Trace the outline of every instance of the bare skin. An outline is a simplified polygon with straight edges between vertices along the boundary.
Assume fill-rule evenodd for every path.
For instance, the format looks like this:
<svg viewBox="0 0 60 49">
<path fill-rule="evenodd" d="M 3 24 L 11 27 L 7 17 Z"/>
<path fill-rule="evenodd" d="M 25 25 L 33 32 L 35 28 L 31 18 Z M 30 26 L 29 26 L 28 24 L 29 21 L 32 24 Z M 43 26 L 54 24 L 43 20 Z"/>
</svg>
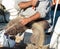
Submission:
<svg viewBox="0 0 60 49">
<path fill-rule="evenodd" d="M 30 22 L 40 18 L 40 14 L 38 12 L 32 16 L 28 18 L 25 18 L 21 20 L 21 24 L 25 25 Z"/>
<path fill-rule="evenodd" d="M 37 0 L 33 0 L 26 2 L 22 2 L 18 4 L 20 8 L 24 8 L 23 9 L 28 7 L 31 6 L 36 6 L 36 3 L 39 1 Z"/>
<path fill-rule="evenodd" d="M 26 8 L 30 6 L 32 6 L 32 5 L 31 1 L 27 2 L 22 2 L 18 4 L 20 8 L 24 9 L 25 8 Z"/>
<path fill-rule="evenodd" d="M 56 0 L 52 0 L 52 6 L 56 4 Z M 59 0 L 58 4 L 60 4 L 60 0 Z"/>
<path fill-rule="evenodd" d="M 38 12 L 36 13 L 30 17 L 29 18 L 25 18 L 21 20 L 21 24 L 25 25 L 30 22 L 38 19 L 39 17 L 40 19 L 40 13 Z M 38 0 L 32 0 L 28 2 L 23 2 L 19 3 L 19 7 L 23 9 L 29 7 L 30 6 L 35 7 L 37 3 Z"/>
</svg>

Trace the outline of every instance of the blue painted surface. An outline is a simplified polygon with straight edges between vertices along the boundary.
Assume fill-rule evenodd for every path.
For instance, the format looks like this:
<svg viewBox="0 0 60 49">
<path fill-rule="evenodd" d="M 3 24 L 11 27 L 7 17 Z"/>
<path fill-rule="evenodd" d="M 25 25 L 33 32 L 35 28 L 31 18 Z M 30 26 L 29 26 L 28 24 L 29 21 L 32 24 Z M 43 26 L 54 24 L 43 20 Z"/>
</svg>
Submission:
<svg viewBox="0 0 60 49">
<path fill-rule="evenodd" d="M 56 13 L 56 14 L 54 22 L 54 23 L 54 28 L 56 23 L 58 19 L 58 18 L 60 15 L 60 11 L 59 9 Z M 51 13 L 52 21 L 53 21 L 53 17 L 54 11 L 52 9 Z M 52 23 L 53 23 L 53 22 L 52 22 Z"/>
</svg>

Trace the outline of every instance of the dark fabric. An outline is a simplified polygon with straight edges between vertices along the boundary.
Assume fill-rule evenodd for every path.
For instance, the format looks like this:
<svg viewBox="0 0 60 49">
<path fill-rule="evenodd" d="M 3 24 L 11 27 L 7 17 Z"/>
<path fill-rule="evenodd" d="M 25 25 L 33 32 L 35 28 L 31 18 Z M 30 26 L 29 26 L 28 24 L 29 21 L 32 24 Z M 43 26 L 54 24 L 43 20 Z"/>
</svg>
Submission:
<svg viewBox="0 0 60 49">
<path fill-rule="evenodd" d="M 5 12 L 5 8 L 1 3 L 0 6 L 0 22 L 8 22 L 6 21 Z"/>
<path fill-rule="evenodd" d="M 60 10 L 60 4 L 58 4 L 57 10 Z M 55 5 L 53 5 L 51 9 L 54 10 L 55 9 Z"/>
</svg>

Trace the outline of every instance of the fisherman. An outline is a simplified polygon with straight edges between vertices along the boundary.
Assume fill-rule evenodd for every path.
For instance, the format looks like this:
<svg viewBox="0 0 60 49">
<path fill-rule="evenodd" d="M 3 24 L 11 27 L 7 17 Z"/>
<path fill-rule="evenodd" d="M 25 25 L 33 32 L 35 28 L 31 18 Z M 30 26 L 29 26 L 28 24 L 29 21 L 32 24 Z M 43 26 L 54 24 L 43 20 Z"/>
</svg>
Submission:
<svg viewBox="0 0 60 49">
<path fill-rule="evenodd" d="M 45 38 L 44 40 L 45 35 L 45 31 L 48 27 L 50 22 L 49 19 L 50 21 L 49 12 L 49 8 L 50 10 L 49 4 L 49 0 L 2 0 L 2 4 L 5 6 L 7 11 L 10 12 L 10 20 L 15 19 L 18 15 L 18 13 L 21 15 L 25 17 L 26 18 L 21 19 L 20 21 L 23 26 L 28 24 L 29 23 L 33 22 L 33 21 L 35 22 L 31 25 L 32 27 L 31 26 L 33 33 L 30 40 L 31 40 L 31 43 L 35 46 L 39 48 L 43 48 L 42 47 L 44 43 Z M 19 13 L 19 12 L 20 12 L 21 13 Z"/>
</svg>

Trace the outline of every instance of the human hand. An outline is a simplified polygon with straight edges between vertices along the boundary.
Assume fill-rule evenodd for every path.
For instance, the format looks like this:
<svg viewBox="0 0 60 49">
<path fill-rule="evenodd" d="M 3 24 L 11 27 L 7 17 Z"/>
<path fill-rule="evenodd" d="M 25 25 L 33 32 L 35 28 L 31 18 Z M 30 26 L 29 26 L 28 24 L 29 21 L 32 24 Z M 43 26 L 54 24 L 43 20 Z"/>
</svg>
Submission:
<svg viewBox="0 0 60 49">
<path fill-rule="evenodd" d="M 25 18 L 21 19 L 20 23 L 23 25 L 25 25 L 29 23 L 30 22 L 29 18 Z"/>
</svg>

